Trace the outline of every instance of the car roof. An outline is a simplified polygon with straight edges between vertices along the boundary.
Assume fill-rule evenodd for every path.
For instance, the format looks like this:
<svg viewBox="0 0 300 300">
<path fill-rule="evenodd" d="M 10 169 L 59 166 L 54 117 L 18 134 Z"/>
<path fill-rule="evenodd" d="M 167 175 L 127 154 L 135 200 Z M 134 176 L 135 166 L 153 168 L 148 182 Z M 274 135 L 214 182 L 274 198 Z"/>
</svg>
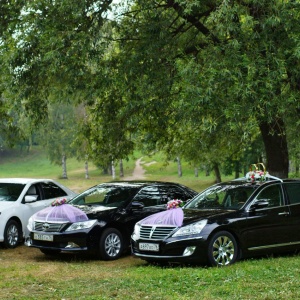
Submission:
<svg viewBox="0 0 300 300">
<path fill-rule="evenodd" d="M 174 185 L 181 186 L 181 184 L 171 182 L 155 181 L 111 181 L 113 182 L 109 182 L 98 184 L 97 186 L 105 185 L 126 186 L 139 187 L 143 186 L 156 185 Z"/>
<path fill-rule="evenodd" d="M 13 183 L 24 184 L 40 182 L 49 181 L 53 182 L 53 180 L 51 179 L 42 179 L 26 178 L 0 178 L 0 183 Z"/>
</svg>

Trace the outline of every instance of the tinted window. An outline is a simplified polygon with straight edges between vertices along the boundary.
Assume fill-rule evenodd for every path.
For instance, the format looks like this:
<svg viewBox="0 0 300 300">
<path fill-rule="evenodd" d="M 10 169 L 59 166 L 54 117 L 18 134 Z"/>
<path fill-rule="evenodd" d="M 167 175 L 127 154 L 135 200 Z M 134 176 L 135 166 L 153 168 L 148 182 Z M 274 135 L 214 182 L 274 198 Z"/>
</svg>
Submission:
<svg viewBox="0 0 300 300">
<path fill-rule="evenodd" d="M 79 205 L 88 204 L 96 204 L 100 205 L 107 206 L 119 207 L 122 203 L 125 203 L 129 201 L 137 191 L 137 188 L 126 187 L 118 186 L 107 186 L 103 185 L 101 186 L 97 186 L 90 189 L 84 192 L 76 197 L 72 199 L 71 203 Z"/>
<path fill-rule="evenodd" d="M 23 184 L 4 183 L 0 183 L 0 201 L 16 201 L 20 195 L 23 190 L 24 186 Z"/>
<path fill-rule="evenodd" d="M 298 183 L 285 183 L 285 187 L 288 195 L 290 205 L 291 204 L 295 204 L 300 203 L 300 184 Z"/>
<path fill-rule="evenodd" d="M 243 205 L 254 191 L 254 187 L 245 186 L 241 185 L 241 186 L 234 184 L 225 185 L 221 184 L 222 185 L 216 185 L 210 188 L 199 194 L 190 202 L 188 204 L 185 208 L 207 208 L 207 209 L 211 208 L 215 209 L 215 208 L 238 209 Z"/>
<path fill-rule="evenodd" d="M 53 183 L 49 182 L 47 183 L 41 183 L 41 184 L 44 194 L 45 199 L 49 199 L 54 198 L 67 196 L 66 192 L 56 185 Z"/>
<path fill-rule="evenodd" d="M 142 188 L 136 196 L 135 195 L 134 201 L 137 201 L 142 203 L 146 206 L 150 206 L 159 205 L 160 203 L 160 199 L 161 199 L 159 191 L 157 186 L 148 186 L 143 188 Z"/>
<path fill-rule="evenodd" d="M 267 200 L 269 203 L 268 207 L 274 207 L 283 205 L 283 200 L 281 186 L 277 184 L 275 185 L 269 186 L 263 189 L 256 198 L 258 200 Z"/>
<path fill-rule="evenodd" d="M 190 196 L 184 191 L 180 188 L 176 186 L 170 185 L 166 186 L 159 186 L 159 188 L 161 196 L 162 203 L 166 203 L 171 200 L 176 199 L 178 199 L 184 201 L 184 202 L 193 197 L 191 196 Z"/>
</svg>

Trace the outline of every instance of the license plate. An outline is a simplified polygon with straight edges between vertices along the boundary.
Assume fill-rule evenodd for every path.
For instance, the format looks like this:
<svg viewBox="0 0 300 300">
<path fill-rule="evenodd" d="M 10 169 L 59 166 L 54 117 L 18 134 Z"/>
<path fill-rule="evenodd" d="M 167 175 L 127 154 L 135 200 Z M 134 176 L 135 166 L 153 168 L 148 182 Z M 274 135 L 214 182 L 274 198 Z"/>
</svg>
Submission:
<svg viewBox="0 0 300 300">
<path fill-rule="evenodd" d="M 49 241 L 53 241 L 53 235 L 40 234 L 34 233 L 34 240 Z"/>
<path fill-rule="evenodd" d="M 139 248 L 140 250 L 149 251 L 157 251 L 155 252 L 159 251 L 159 244 L 151 243 L 139 243 Z"/>
</svg>

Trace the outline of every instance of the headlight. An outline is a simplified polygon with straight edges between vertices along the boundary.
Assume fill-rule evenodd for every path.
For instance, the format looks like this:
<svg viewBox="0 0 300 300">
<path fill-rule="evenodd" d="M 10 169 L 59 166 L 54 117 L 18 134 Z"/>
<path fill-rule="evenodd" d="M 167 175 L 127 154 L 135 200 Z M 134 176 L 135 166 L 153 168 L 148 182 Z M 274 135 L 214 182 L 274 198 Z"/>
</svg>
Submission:
<svg viewBox="0 0 300 300">
<path fill-rule="evenodd" d="M 192 235 L 199 234 L 204 227 L 207 223 L 207 220 L 201 220 L 201 221 L 185 226 L 181 228 L 172 235 L 174 237 L 183 236 L 187 236 Z"/>
<path fill-rule="evenodd" d="M 69 227 L 65 230 L 68 231 L 72 231 L 84 229 L 87 229 L 93 226 L 97 221 L 98 220 L 87 220 L 89 221 L 78 222 L 74 223 Z"/>
<path fill-rule="evenodd" d="M 139 223 L 136 223 L 134 229 L 132 236 L 132 239 L 135 240 L 139 239 L 140 237 L 140 229 L 141 227 Z"/>
<path fill-rule="evenodd" d="M 27 227 L 29 231 L 32 231 L 34 227 L 34 222 L 32 217 L 30 217 L 28 221 Z"/>
</svg>

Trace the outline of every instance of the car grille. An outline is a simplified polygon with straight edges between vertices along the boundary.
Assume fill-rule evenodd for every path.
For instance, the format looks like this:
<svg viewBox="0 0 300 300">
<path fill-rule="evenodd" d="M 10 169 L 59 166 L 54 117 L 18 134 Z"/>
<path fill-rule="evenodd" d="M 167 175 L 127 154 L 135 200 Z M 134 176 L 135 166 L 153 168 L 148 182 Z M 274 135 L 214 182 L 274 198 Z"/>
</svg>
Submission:
<svg viewBox="0 0 300 300">
<path fill-rule="evenodd" d="M 172 226 L 150 226 L 142 225 L 140 231 L 140 237 L 143 239 L 149 239 L 162 240 L 168 236 L 176 227 Z"/>
<path fill-rule="evenodd" d="M 57 223 L 39 222 L 34 222 L 34 228 L 36 231 L 51 232 L 60 232 L 61 230 L 65 224 L 66 223 Z"/>
</svg>

